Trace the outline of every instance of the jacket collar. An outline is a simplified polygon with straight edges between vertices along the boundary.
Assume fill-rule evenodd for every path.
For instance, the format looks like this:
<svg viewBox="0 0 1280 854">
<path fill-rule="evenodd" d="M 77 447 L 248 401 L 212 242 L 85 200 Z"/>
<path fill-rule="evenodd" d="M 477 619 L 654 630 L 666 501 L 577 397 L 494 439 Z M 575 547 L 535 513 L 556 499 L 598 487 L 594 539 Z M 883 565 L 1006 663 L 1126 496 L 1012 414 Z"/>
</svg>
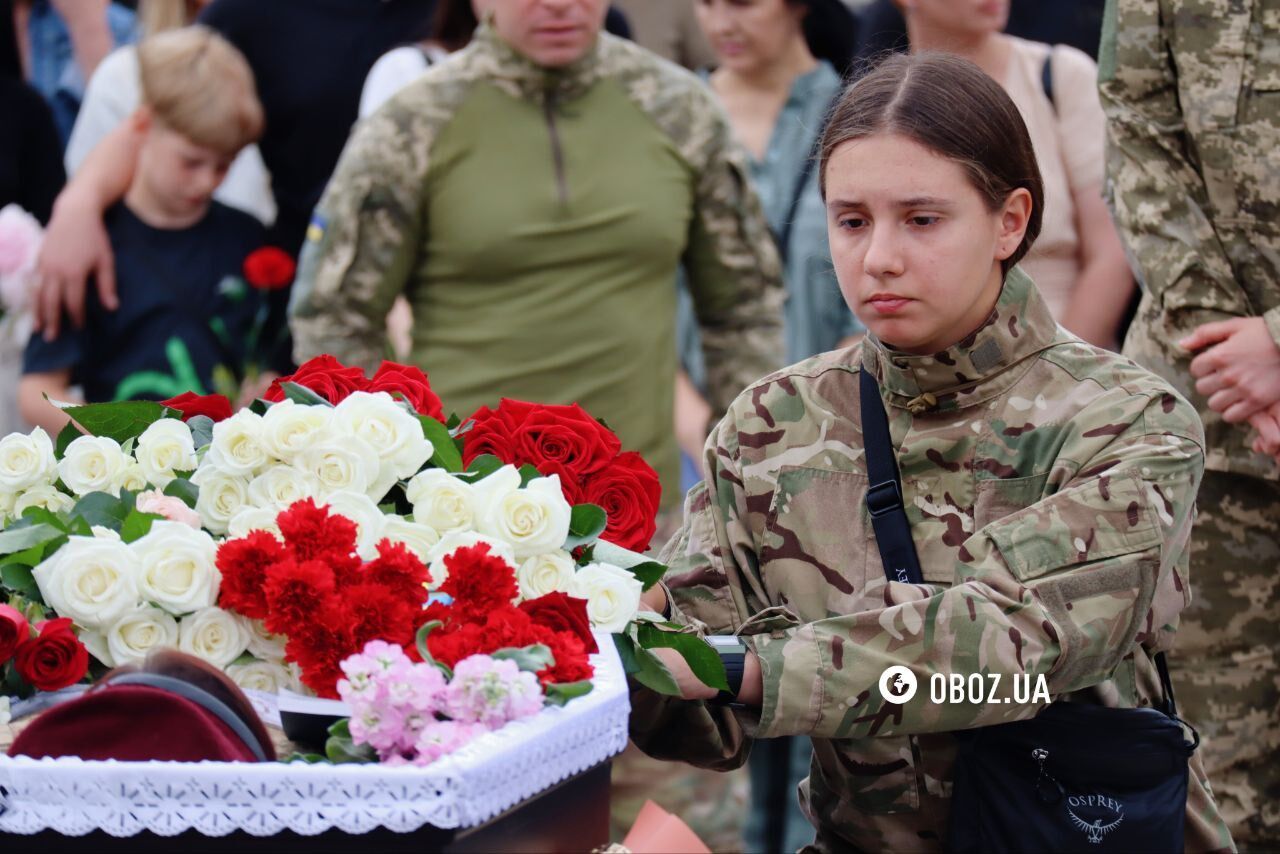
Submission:
<svg viewBox="0 0 1280 854">
<path fill-rule="evenodd" d="M 538 65 L 502 40 L 488 23 L 481 23 L 474 35 L 471 46 L 487 64 L 488 79 L 515 97 L 539 103 L 572 99 L 583 93 L 600 78 L 601 71 L 601 53 L 610 36 L 602 32 L 584 56 L 568 66 L 557 68 L 549 68 Z"/>
<path fill-rule="evenodd" d="M 888 404 L 911 410 L 915 414 L 931 411 L 946 411 L 984 402 L 1007 391 L 1030 366 L 1032 357 L 1054 344 L 1068 339 L 1068 334 L 1059 328 L 1033 282 L 1016 266 L 1007 276 L 995 308 L 987 319 L 976 331 L 943 352 L 925 356 L 913 355 L 890 349 L 868 332 L 863 350 L 863 366 L 876 377 Z"/>
</svg>

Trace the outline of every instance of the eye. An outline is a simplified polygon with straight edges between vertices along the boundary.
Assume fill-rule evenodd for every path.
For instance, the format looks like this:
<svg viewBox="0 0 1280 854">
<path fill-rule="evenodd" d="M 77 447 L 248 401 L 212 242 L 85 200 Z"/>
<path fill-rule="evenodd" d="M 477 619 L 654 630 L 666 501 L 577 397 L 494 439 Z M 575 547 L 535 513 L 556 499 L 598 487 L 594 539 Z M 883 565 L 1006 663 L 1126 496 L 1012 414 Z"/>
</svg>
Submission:
<svg viewBox="0 0 1280 854">
<path fill-rule="evenodd" d="M 838 226 L 844 229 L 853 230 L 863 228 L 867 223 L 866 219 L 859 216 L 853 215 L 840 218 L 838 221 Z"/>
<path fill-rule="evenodd" d="M 940 221 L 940 217 L 932 215 L 916 215 L 909 218 L 908 222 L 913 226 L 926 227 L 934 225 Z"/>
</svg>

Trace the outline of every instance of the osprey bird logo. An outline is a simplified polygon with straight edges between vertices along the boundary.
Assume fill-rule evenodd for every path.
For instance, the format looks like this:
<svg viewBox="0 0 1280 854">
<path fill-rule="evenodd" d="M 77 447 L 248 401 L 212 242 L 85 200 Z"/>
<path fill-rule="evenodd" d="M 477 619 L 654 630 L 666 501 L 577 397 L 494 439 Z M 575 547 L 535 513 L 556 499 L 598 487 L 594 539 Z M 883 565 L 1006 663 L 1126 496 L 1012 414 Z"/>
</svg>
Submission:
<svg viewBox="0 0 1280 854">
<path fill-rule="evenodd" d="M 1111 823 L 1103 825 L 1100 819 L 1095 819 L 1091 824 L 1082 819 L 1069 808 L 1068 812 L 1074 824 L 1079 828 L 1087 833 L 1089 842 L 1096 844 L 1101 844 L 1104 835 L 1116 828 L 1122 822 L 1124 817 L 1122 813 Z"/>
</svg>

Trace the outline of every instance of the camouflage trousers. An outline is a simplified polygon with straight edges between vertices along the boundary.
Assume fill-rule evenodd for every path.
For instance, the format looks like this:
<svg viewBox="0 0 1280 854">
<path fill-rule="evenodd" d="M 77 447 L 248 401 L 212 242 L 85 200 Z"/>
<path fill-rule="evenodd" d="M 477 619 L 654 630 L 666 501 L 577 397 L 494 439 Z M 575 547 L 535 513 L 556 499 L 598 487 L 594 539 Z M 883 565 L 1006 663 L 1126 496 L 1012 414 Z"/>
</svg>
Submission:
<svg viewBox="0 0 1280 854">
<path fill-rule="evenodd" d="M 1170 663 L 1180 712 L 1202 735 L 1200 753 L 1222 815 L 1241 850 L 1280 850 L 1280 483 L 1208 470 L 1197 498 L 1198 514 L 1192 542 L 1191 568 L 1192 602 L 1183 613 Z"/>
</svg>

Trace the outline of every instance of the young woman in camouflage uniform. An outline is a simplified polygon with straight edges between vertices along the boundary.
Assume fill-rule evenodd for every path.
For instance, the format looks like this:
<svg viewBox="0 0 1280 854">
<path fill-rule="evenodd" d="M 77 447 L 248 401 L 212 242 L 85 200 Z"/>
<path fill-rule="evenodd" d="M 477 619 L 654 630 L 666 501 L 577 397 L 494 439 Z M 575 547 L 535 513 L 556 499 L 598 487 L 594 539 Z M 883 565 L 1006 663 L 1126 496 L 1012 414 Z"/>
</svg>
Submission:
<svg viewBox="0 0 1280 854">
<path fill-rule="evenodd" d="M 672 569 L 645 603 L 706 634 L 739 634 L 749 649 L 737 708 L 709 704 L 716 691 L 696 681 L 678 656 L 663 656 L 684 691 L 683 701 L 636 689 L 631 734 L 651 754 L 727 769 L 742 763 L 752 739 L 801 734 L 813 737 L 816 756 L 799 798 L 817 829 L 816 850 L 940 850 L 946 841 L 954 749 L 951 732 L 1032 717 L 1044 703 L 1014 700 L 1013 677 L 1043 677 L 1053 697 L 1117 707 L 1148 705 L 1161 694 L 1151 654 L 1170 647 L 1187 597 L 1188 540 L 1194 498 L 1204 467 L 1203 437 L 1197 413 L 1163 381 L 1115 354 L 1090 346 L 1056 325 L 1031 281 L 1015 266 L 1037 236 L 1044 193 L 1029 138 L 1015 107 L 999 86 L 962 59 L 927 54 L 892 58 L 845 92 L 824 133 L 820 165 L 833 260 L 845 299 L 870 330 L 863 345 L 809 359 L 754 383 L 739 396 L 706 445 L 707 480 L 689 494 L 684 528 L 663 554 Z M 859 372 L 870 371 L 879 382 L 925 584 L 887 583 L 864 502 L 867 486 L 859 404 Z M 1188 850 L 1231 849 L 1198 760 L 1192 761 L 1185 840 Z M 1002 677 L 987 702 L 932 703 L 931 675 Z M 880 675 L 894 664 L 908 668 L 920 684 L 914 698 L 899 706 L 881 698 Z"/>
</svg>

